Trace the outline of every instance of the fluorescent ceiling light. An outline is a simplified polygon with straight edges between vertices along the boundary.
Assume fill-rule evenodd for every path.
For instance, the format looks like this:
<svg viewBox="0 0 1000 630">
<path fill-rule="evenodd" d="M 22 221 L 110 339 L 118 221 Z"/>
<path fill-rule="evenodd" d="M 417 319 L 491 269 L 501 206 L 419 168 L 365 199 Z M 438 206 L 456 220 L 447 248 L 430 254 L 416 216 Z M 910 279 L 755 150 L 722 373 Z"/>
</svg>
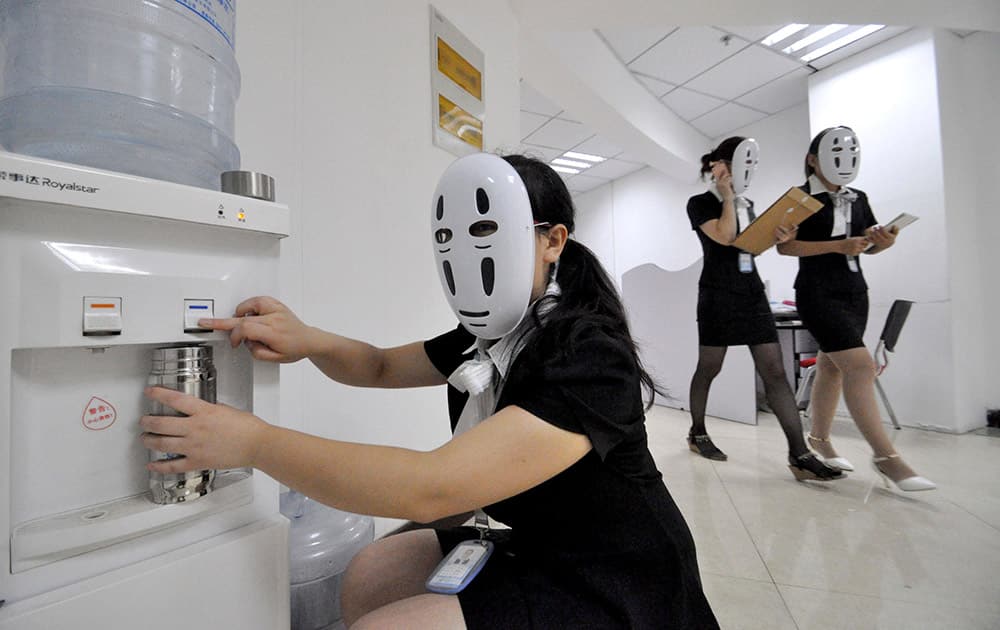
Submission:
<svg viewBox="0 0 1000 630">
<path fill-rule="evenodd" d="M 831 24 L 795 42 L 781 51 L 787 54 L 792 54 L 847 27 L 847 25 L 841 24 Z"/>
<path fill-rule="evenodd" d="M 576 168 L 584 169 L 589 168 L 592 164 L 588 162 L 584 162 L 571 160 L 560 158 L 556 158 L 551 161 L 552 164 L 571 167 Z"/>
<path fill-rule="evenodd" d="M 576 174 L 580 173 L 580 170 L 556 165 L 551 167 L 554 170 L 558 172 L 572 174 Z"/>
<path fill-rule="evenodd" d="M 769 35 L 760 42 L 766 46 L 771 46 L 808 27 L 808 24 L 790 24 Z"/>
<path fill-rule="evenodd" d="M 802 56 L 801 60 L 805 62 L 809 62 L 854 42 L 885 27 L 885 25 L 867 25 Z"/>
<path fill-rule="evenodd" d="M 562 155 L 567 158 L 597 163 L 605 161 L 608 158 L 590 154 L 568 151 Z"/>
</svg>

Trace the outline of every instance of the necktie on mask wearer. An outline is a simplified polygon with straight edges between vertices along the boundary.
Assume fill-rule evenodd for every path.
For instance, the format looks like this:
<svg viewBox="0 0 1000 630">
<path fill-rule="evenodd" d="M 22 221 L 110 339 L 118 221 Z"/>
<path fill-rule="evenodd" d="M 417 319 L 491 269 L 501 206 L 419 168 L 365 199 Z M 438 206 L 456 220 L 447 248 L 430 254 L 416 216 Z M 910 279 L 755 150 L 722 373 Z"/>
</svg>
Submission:
<svg viewBox="0 0 1000 630">
<path fill-rule="evenodd" d="M 734 199 L 734 206 L 736 211 L 737 221 L 737 235 L 747 228 L 752 219 L 750 217 L 749 211 L 751 204 L 749 200 L 742 196 L 736 196 Z"/>
<path fill-rule="evenodd" d="M 462 363 L 448 378 L 448 382 L 461 392 L 469 392 L 469 397 L 454 432 L 455 437 L 478 424 L 495 412 L 495 407 L 510 367 L 519 353 L 529 341 L 536 325 L 530 305 L 528 312 L 515 329 L 490 345 L 487 340 L 477 337 L 475 357 Z M 538 307 L 538 315 L 544 322 L 545 316 L 556 306 L 556 298 L 562 292 L 554 275 L 548 284 Z"/>
<path fill-rule="evenodd" d="M 836 223 L 842 223 L 844 231 L 845 238 L 852 238 L 851 228 L 852 212 L 853 203 L 858 197 L 856 192 L 845 187 L 841 187 L 836 191 L 830 193 L 831 199 L 834 205 L 835 221 L 834 233 L 837 233 Z M 853 272 L 858 272 L 859 268 L 857 262 L 856 257 L 852 255 L 847 255 L 846 257 L 849 270 Z"/>
</svg>

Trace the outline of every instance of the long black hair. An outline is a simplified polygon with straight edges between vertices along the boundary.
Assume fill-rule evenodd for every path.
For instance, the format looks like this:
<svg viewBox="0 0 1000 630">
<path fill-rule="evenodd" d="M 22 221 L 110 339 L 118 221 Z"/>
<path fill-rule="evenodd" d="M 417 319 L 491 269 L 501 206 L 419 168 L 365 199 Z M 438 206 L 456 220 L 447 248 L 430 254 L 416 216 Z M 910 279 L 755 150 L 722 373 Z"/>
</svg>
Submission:
<svg viewBox="0 0 1000 630">
<path fill-rule="evenodd" d="M 537 301 L 531 314 L 537 326 L 535 338 L 522 352 L 529 353 L 544 360 L 548 358 L 558 360 L 563 357 L 584 332 L 586 326 L 596 325 L 604 332 L 627 348 L 638 368 L 641 384 L 647 390 L 650 406 L 657 391 L 663 393 L 642 365 L 635 342 L 631 336 L 624 308 L 613 282 L 593 252 L 575 239 L 568 239 L 559 260 L 557 279 L 561 289 L 560 296 L 547 296 Z M 502 157 L 513 166 L 526 186 L 535 222 L 547 222 L 551 227 L 562 223 L 571 235 L 575 228 L 575 211 L 570 194 L 560 176 L 548 165 L 534 158 L 522 155 L 507 155 Z M 555 307 L 545 315 L 544 323 L 539 315 L 539 308 L 547 301 L 556 301 Z"/>
<path fill-rule="evenodd" d="M 739 136 L 734 136 L 724 140 L 713 150 L 701 156 L 701 166 L 699 175 L 702 177 L 711 171 L 710 163 L 713 162 L 723 160 L 731 163 L 737 146 L 746 138 Z"/>
</svg>

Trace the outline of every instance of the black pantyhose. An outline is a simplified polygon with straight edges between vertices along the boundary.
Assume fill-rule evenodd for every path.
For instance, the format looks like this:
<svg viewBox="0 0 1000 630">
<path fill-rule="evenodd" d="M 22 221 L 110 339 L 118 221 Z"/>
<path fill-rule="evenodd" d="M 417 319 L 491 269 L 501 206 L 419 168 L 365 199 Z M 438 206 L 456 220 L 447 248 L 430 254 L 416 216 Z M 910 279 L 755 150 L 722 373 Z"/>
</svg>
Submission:
<svg viewBox="0 0 1000 630">
<path fill-rule="evenodd" d="M 689 396 L 690 411 L 692 418 L 692 426 L 690 431 L 691 435 L 702 435 L 707 434 L 705 423 L 705 413 L 709 390 L 712 382 L 720 371 L 728 348 L 724 346 L 699 346 L 699 357 L 697 367 L 691 382 Z"/>
<path fill-rule="evenodd" d="M 781 349 L 778 343 L 749 346 L 758 373 L 763 381 L 767 401 L 772 411 L 776 415 L 787 440 L 791 457 L 797 457 L 808 452 L 803 435 L 800 415 L 794 396 L 788 383 L 782 363 Z"/>
<path fill-rule="evenodd" d="M 750 346 L 750 350 L 756 369 L 764 384 L 767 401 L 773 412 L 777 417 L 788 443 L 790 456 L 797 457 L 809 451 L 803 436 L 798 408 L 784 371 L 779 343 L 770 343 Z M 692 418 L 691 435 L 702 435 L 707 433 L 705 425 L 705 413 L 710 386 L 720 371 L 728 348 L 721 346 L 699 346 L 699 359 L 690 387 L 690 411 Z"/>
</svg>

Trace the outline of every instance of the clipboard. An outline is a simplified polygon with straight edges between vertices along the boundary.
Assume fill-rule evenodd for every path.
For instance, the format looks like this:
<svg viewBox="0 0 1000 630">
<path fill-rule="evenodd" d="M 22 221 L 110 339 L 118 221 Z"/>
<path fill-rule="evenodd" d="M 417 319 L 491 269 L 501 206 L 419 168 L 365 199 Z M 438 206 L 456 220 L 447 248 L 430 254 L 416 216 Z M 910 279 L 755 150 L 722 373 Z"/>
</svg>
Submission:
<svg viewBox="0 0 1000 630">
<path fill-rule="evenodd" d="M 887 230 L 896 227 L 900 230 L 919 219 L 919 217 L 904 212 L 900 214 L 887 224 L 882 227 Z"/>
<path fill-rule="evenodd" d="M 894 227 L 898 228 L 897 233 L 905 227 L 918 220 L 920 217 L 903 212 L 897 216 L 887 224 L 883 226 L 883 229 L 888 230 Z M 875 244 L 870 244 L 864 251 L 870 250 Z"/>
<path fill-rule="evenodd" d="M 797 187 L 792 187 L 739 234 L 732 244 L 742 250 L 757 255 L 762 253 L 774 245 L 774 234 L 777 227 L 782 224 L 787 227 L 796 226 L 823 207 L 822 203 Z"/>
</svg>

